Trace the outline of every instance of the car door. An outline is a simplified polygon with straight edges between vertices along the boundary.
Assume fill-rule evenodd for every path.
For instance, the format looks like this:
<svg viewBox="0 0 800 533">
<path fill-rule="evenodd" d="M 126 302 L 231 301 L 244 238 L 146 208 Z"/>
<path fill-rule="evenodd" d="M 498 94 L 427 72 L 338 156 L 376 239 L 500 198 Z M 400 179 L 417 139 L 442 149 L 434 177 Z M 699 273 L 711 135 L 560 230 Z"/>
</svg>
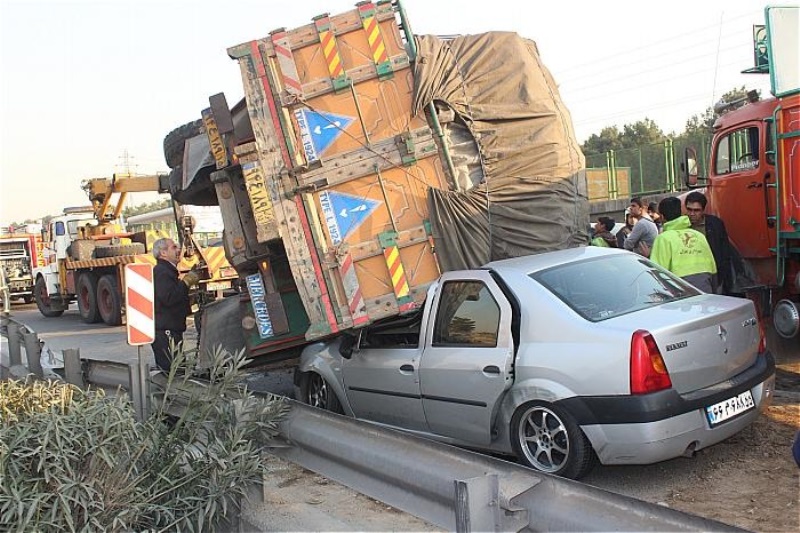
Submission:
<svg viewBox="0 0 800 533">
<path fill-rule="evenodd" d="M 343 359 L 343 379 L 347 396 L 356 417 L 412 430 L 423 431 L 428 430 L 422 406 L 419 385 L 418 367 L 420 356 L 420 336 L 421 312 L 417 316 L 373 324 L 362 331 L 356 348 L 349 359 Z"/>
<path fill-rule="evenodd" d="M 434 299 L 420 369 L 420 386 L 425 417 L 432 432 L 477 444 L 488 444 L 491 440 L 493 421 L 503 394 L 511 386 L 513 379 L 514 346 L 511 331 L 512 307 L 488 270 L 444 273 Z"/>
</svg>

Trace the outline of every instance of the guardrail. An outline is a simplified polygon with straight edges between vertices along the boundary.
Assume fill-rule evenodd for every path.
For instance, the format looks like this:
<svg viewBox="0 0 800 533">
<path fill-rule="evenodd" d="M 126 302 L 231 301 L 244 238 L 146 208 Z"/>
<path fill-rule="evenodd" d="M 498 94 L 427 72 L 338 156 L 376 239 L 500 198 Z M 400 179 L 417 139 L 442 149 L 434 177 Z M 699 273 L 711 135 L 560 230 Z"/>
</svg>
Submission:
<svg viewBox="0 0 800 533">
<path fill-rule="evenodd" d="M 4 379 L 10 376 L 21 377 L 31 372 L 40 378 L 44 377 L 41 362 L 42 343 L 39 339 L 37 334 L 26 326 L 12 319 L 7 313 L 3 312 L 0 316 L 0 335 L 8 339 L 9 362 L 8 367 L 0 365 L 0 379 Z M 24 354 L 25 364 L 23 364 L 23 350 Z"/>
<path fill-rule="evenodd" d="M 330 413 L 291 400 L 290 414 L 279 426 L 288 446 L 275 447 L 270 453 L 291 461 L 364 494 L 444 528 L 459 531 L 744 531 L 726 524 L 610 492 L 574 481 L 541 473 L 509 462 Z"/>
<path fill-rule="evenodd" d="M 545 474 L 505 461 L 327 412 L 287 399 L 290 404 L 289 414 L 280 424 L 280 438 L 268 450 L 274 455 L 293 462 L 366 495 L 446 529 L 463 532 L 478 531 L 744 531 L 726 524 L 610 492 L 574 481 Z M 130 395 L 139 417 L 145 416 L 149 394 L 165 386 L 163 376 L 150 377 L 144 364 L 80 359 L 79 350 L 64 350 L 66 380 L 81 387 L 90 385 L 110 389 L 125 389 Z M 28 360 L 42 345 L 34 332 L 4 317 L 3 327 L 11 348 L 13 338 L 23 334 L 26 346 L 30 345 Z M 241 520 L 251 523 L 269 523 L 269 517 L 247 516 L 247 506 Z M 203 386 L 202 382 L 194 381 L 191 386 Z"/>
</svg>

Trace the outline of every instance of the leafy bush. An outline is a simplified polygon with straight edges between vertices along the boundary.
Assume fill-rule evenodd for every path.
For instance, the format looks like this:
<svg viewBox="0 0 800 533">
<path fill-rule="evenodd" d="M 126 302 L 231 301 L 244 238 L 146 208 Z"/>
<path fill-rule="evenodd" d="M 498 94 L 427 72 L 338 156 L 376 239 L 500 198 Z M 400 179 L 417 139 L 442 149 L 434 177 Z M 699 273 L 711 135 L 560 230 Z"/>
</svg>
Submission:
<svg viewBox="0 0 800 533">
<path fill-rule="evenodd" d="M 194 356 L 177 349 L 172 370 L 161 393 L 151 396 L 152 414 L 144 421 L 136 421 L 133 408 L 126 396 L 108 396 L 97 390 L 82 391 L 57 384 L 5 384 L 2 392 L 15 391 L 15 402 L 4 402 L 0 426 L 0 531 L 194 531 L 213 530 L 221 518 L 230 517 L 250 483 L 262 480 L 263 470 L 259 446 L 277 434 L 277 424 L 289 407 L 278 397 L 257 398 L 238 385 L 246 360 L 242 352 L 232 356 L 219 348 L 211 356 L 208 385 L 199 382 L 191 370 L 197 364 Z"/>
</svg>

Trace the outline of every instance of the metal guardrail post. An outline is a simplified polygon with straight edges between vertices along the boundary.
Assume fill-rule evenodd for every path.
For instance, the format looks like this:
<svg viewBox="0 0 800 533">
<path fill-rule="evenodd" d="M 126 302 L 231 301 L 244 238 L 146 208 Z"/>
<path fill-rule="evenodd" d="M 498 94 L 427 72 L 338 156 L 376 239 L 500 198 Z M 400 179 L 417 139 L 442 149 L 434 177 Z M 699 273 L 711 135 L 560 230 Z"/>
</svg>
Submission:
<svg viewBox="0 0 800 533">
<path fill-rule="evenodd" d="M 20 325 L 16 322 L 10 319 L 7 324 L 7 335 L 9 350 L 9 368 L 13 368 L 14 366 L 21 365 L 21 346 Z"/>
<path fill-rule="evenodd" d="M 80 358 L 80 353 L 79 349 L 65 349 L 63 352 L 65 375 L 65 380 L 69 383 L 77 386 L 83 389 L 86 387 L 86 383 L 82 364 Z"/>
<path fill-rule="evenodd" d="M 27 362 L 27 366 L 29 371 L 39 378 L 44 378 L 43 369 L 41 363 L 42 343 L 35 332 L 28 330 L 28 328 L 23 326 L 20 330 L 20 333 L 25 347 Z"/>
</svg>

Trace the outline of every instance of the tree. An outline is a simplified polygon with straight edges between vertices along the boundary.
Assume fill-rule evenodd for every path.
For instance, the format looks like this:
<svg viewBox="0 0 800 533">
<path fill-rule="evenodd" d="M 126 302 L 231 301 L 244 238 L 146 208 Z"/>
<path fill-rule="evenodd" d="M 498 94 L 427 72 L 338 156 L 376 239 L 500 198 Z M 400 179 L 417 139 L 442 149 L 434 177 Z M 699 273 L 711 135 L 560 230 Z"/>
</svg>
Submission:
<svg viewBox="0 0 800 533">
<path fill-rule="evenodd" d="M 719 115 L 715 112 L 713 107 L 708 107 L 701 115 L 694 115 L 687 120 L 685 129 L 681 136 L 693 137 L 698 136 L 711 136 L 713 125 Z M 719 101 L 723 102 L 730 102 L 747 97 L 747 89 L 742 85 L 740 88 L 735 88 L 723 94 Z"/>
<path fill-rule="evenodd" d="M 634 148 L 645 145 L 660 143 L 665 140 L 665 135 L 655 122 L 647 117 L 642 120 L 631 124 L 626 124 L 623 128 L 621 140 L 624 148 Z"/>
<path fill-rule="evenodd" d="M 603 128 L 599 134 L 592 135 L 582 146 L 585 155 L 603 153 L 612 150 L 616 151 L 629 148 L 635 148 L 639 146 L 661 142 L 665 139 L 665 135 L 655 122 L 648 118 L 637 122 L 624 125 L 621 133 L 617 126 Z"/>
<path fill-rule="evenodd" d="M 128 217 L 140 214 L 148 213 L 162 209 L 171 206 L 171 201 L 167 198 L 153 202 L 146 203 L 135 206 L 128 206 L 123 209 L 123 216 Z"/>
<path fill-rule="evenodd" d="M 582 147 L 584 154 L 594 154 L 603 153 L 612 150 L 622 149 L 621 134 L 617 126 L 603 128 L 599 134 L 594 134 L 586 140 Z"/>
</svg>

